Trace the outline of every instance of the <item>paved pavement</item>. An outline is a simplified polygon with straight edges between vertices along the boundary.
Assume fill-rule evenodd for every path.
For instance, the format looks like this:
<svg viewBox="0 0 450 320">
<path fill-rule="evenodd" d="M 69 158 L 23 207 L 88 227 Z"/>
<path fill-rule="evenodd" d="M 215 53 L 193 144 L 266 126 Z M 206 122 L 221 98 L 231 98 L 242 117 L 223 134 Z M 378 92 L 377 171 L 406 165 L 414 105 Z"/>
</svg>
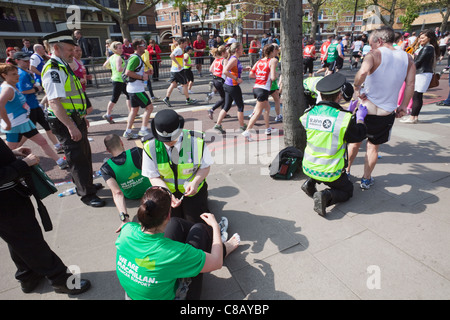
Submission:
<svg viewBox="0 0 450 320">
<path fill-rule="evenodd" d="M 207 104 L 176 108 L 186 119 L 186 128 L 207 130 L 211 150 L 216 161 L 208 177 L 210 208 L 217 218 L 225 215 L 229 221 L 229 234 L 240 233 L 241 246 L 227 258 L 222 269 L 206 275 L 203 288 L 203 299 L 220 300 L 259 300 L 342 299 L 346 300 L 407 299 L 449 299 L 450 295 L 450 171 L 450 107 L 439 107 L 434 103 L 448 96 L 448 79 L 445 75 L 439 87 L 427 93 L 418 125 L 409 125 L 396 122 L 393 129 L 391 141 L 380 148 L 380 158 L 374 172 L 375 184 L 369 191 L 361 191 L 358 183 L 363 171 L 364 153 L 360 152 L 352 169 L 352 180 L 355 186 L 354 197 L 347 202 L 333 206 L 325 218 L 318 215 L 312 210 L 313 202 L 299 189 L 306 176 L 298 173 L 289 181 L 272 180 L 267 174 L 268 165 L 284 145 L 282 132 L 267 138 L 261 130 L 258 142 L 246 143 L 239 133 L 234 109 L 224 125 L 229 131 L 224 140 L 210 129 L 215 123 L 206 117 Z M 92 289 L 76 298 L 55 294 L 44 280 L 34 293 L 23 294 L 14 276 L 15 268 L 4 242 L 0 242 L 0 255 L 2 270 L 0 277 L 0 299 L 53 300 L 120 300 L 125 296 L 115 274 L 115 230 L 119 224 L 118 214 L 109 191 L 106 187 L 98 193 L 108 202 L 104 208 L 91 208 L 86 206 L 75 196 L 59 198 L 55 194 L 44 200 L 53 221 L 54 230 L 43 235 L 51 247 L 73 269 L 92 281 Z M 94 169 L 98 170 L 104 158 L 108 156 L 103 147 L 103 136 L 112 132 L 122 134 L 126 122 L 118 116 L 116 124 L 110 125 L 99 119 L 103 111 L 90 116 L 92 124 L 89 130 L 93 151 Z M 31 145 L 42 158 L 42 165 L 57 184 L 70 179 L 66 172 L 53 167 L 53 163 Z M 138 206 L 138 201 L 128 201 L 129 212 L 134 213 Z M 133 147 L 137 141 L 124 141 L 126 147 Z M 58 187 L 61 192 L 72 185 L 64 183 Z M 120 100 L 117 107 L 125 110 L 124 100 Z M 282 130 L 282 124 L 272 122 L 272 126 Z M 255 129 L 263 129 L 262 119 Z M 155 111 L 165 107 L 159 103 Z M 255 104 L 246 97 L 249 106 Z M 162 88 L 157 94 L 164 96 Z M 99 176 L 95 181 L 104 182 Z"/>
</svg>

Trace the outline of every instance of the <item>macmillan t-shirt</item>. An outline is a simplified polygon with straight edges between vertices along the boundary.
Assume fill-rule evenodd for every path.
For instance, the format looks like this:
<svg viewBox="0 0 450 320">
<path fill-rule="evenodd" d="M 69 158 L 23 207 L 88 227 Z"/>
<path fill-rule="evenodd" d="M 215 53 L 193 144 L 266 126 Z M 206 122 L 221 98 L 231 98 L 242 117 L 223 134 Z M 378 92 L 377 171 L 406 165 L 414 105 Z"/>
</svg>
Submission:
<svg viewBox="0 0 450 320">
<path fill-rule="evenodd" d="M 163 233 L 153 234 L 147 234 L 141 231 L 141 227 L 138 223 L 130 222 L 123 226 L 116 242 L 116 270 L 120 283 L 129 297 L 134 300 L 174 300 L 177 287 L 177 279 L 193 277 L 197 276 L 203 268 L 205 262 L 206 256 L 205 252 L 190 245 L 165 238 Z"/>
</svg>

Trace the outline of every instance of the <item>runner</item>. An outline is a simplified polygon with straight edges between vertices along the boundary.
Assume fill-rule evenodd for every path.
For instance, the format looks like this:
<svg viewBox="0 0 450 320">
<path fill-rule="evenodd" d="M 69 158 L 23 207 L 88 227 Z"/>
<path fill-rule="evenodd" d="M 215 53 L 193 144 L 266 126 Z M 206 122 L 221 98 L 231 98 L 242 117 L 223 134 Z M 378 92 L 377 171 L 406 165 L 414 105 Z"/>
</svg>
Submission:
<svg viewBox="0 0 450 320">
<path fill-rule="evenodd" d="M 309 77 L 313 77 L 314 60 L 316 59 L 315 42 L 313 39 L 309 39 L 306 46 L 303 51 L 304 76 L 307 72 L 309 69 Z"/>
<path fill-rule="evenodd" d="M 242 43 L 236 42 L 229 47 L 229 55 L 230 57 L 227 63 L 224 67 L 223 73 L 226 77 L 224 85 L 225 97 L 225 101 L 214 128 L 220 132 L 225 133 L 221 124 L 231 107 L 233 99 L 236 104 L 238 109 L 237 114 L 241 130 L 245 131 L 247 127 L 244 121 L 244 105 L 241 88 L 239 86 L 243 81 L 241 77 L 242 71 L 250 71 L 250 67 L 244 68 L 238 58 L 244 54 Z"/>
<path fill-rule="evenodd" d="M 332 74 L 336 71 L 337 73 L 341 66 L 339 64 L 338 58 L 344 59 L 343 53 L 342 52 L 342 48 L 340 43 L 340 39 L 336 40 L 333 40 L 333 41 L 328 48 L 327 53 L 326 62 L 327 60 L 327 70 L 325 74 L 325 76 Z"/>
<path fill-rule="evenodd" d="M 328 37 L 328 38 L 321 46 L 320 50 L 321 58 L 320 56 L 321 62 L 321 69 L 320 69 L 315 73 L 316 75 L 323 72 L 326 72 L 327 68 L 326 58 L 329 45 L 330 45 L 334 38 L 332 35 Z"/>
<path fill-rule="evenodd" d="M 268 100 L 272 81 L 276 80 L 277 76 L 276 71 L 278 60 L 274 58 L 277 51 L 273 45 L 270 44 L 263 47 L 263 52 L 264 58 L 261 59 L 255 64 L 250 72 L 250 77 L 256 79 L 253 89 L 254 96 L 257 100 L 254 114 L 250 120 L 247 129 L 241 134 L 249 141 L 253 141 L 250 131 L 260 116 L 263 110 L 265 110 L 264 119 L 266 127 L 265 134 L 270 135 L 275 129 L 269 127 L 270 105 Z"/>
<path fill-rule="evenodd" d="M 218 48 L 213 48 L 211 51 L 215 58 L 214 62 L 210 65 L 210 71 L 213 75 L 213 85 L 215 89 L 219 92 L 221 98 L 212 108 L 208 110 L 208 116 L 212 121 L 214 110 L 224 105 L 225 101 L 225 92 L 223 86 L 226 77 L 223 73 L 224 62 L 226 64 L 228 53 L 225 46 L 222 45 Z M 208 97 L 210 97 L 215 93 L 211 92 Z"/>
<path fill-rule="evenodd" d="M 355 42 L 353 42 L 351 47 L 352 53 L 350 60 L 350 69 L 357 68 L 358 64 L 359 60 L 360 61 L 362 53 L 362 49 L 364 45 L 364 44 L 362 41 L 362 36 L 358 36 Z M 353 62 L 352 63 L 352 59 L 353 57 L 355 61 Z"/>
<path fill-rule="evenodd" d="M 186 98 L 186 104 L 190 105 L 194 104 L 198 101 L 194 99 L 190 99 L 187 84 L 187 80 L 184 74 L 183 68 L 184 64 L 183 62 L 184 54 L 184 50 L 187 45 L 186 41 L 183 37 L 177 40 L 177 45 L 174 49 L 170 55 L 172 62 L 172 66 L 170 70 L 170 75 L 171 77 L 169 81 L 170 85 L 166 93 L 166 97 L 162 100 L 167 106 L 172 107 L 169 99 L 172 92 L 177 86 L 177 82 L 183 85 L 183 93 Z"/>
</svg>

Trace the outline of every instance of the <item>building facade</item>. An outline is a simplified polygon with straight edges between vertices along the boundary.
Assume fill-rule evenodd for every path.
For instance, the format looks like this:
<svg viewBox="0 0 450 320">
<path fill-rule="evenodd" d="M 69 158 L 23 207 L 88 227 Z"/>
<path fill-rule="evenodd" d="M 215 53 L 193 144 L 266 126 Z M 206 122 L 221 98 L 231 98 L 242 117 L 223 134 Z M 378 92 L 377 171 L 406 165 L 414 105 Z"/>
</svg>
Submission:
<svg viewBox="0 0 450 320">
<path fill-rule="evenodd" d="M 122 36 L 118 23 L 109 15 L 94 7 L 86 5 L 86 2 L 79 0 L 38 0 L 34 1 L 28 0 L 0 0 L 0 61 L 6 58 L 5 51 L 7 47 L 23 47 L 22 40 L 27 38 L 33 44 L 42 43 L 42 37 L 49 33 L 61 30 L 74 28 L 72 22 L 78 22 L 83 36 L 89 40 L 94 49 L 94 57 L 101 57 L 105 55 L 105 45 L 106 39 L 121 40 Z M 149 10 L 131 21 L 129 25 L 132 37 L 149 37 L 157 38 L 157 31 L 155 25 L 155 10 Z M 119 12 L 117 0 L 98 0 L 97 2 L 115 12 Z M 137 0 L 130 11 L 137 12 L 145 3 L 141 0 Z M 74 14 L 80 14 L 76 17 L 78 21 L 74 21 Z"/>
</svg>

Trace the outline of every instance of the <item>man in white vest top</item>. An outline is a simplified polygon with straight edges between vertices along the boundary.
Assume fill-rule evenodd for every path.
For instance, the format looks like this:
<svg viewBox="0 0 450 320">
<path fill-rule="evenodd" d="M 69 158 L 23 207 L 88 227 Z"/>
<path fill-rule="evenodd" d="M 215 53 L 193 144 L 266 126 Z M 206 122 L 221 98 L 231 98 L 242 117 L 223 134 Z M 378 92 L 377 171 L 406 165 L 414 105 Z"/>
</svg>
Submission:
<svg viewBox="0 0 450 320">
<path fill-rule="evenodd" d="M 354 86 L 355 90 L 354 99 L 359 99 L 361 103 L 367 107 L 368 113 L 364 121 L 367 127 L 367 144 L 363 175 L 360 187 L 364 190 L 368 189 L 375 183 L 372 174 L 378 158 L 379 145 L 389 141 L 391 130 L 395 119 L 406 115 L 406 107 L 413 95 L 415 79 L 415 66 L 412 57 L 402 50 L 396 50 L 393 46 L 395 34 L 392 28 L 383 27 L 372 32 L 369 39 L 369 43 L 372 49 L 365 57 L 360 69 L 355 77 Z M 349 144 L 349 156 L 348 173 L 362 143 Z M 404 82 L 406 82 L 403 102 L 399 107 L 397 104 L 399 92 Z"/>
</svg>

